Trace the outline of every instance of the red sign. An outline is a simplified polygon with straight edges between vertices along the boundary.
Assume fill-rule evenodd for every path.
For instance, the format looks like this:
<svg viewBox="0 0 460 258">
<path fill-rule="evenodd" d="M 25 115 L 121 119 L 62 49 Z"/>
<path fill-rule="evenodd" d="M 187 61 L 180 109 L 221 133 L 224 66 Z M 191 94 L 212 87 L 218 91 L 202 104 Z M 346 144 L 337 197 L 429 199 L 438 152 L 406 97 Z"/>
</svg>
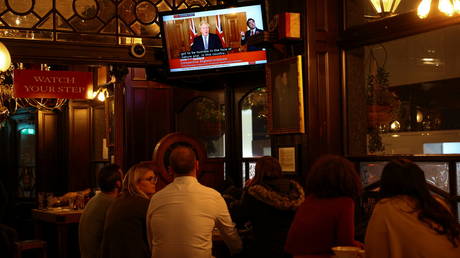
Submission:
<svg viewBox="0 0 460 258">
<path fill-rule="evenodd" d="M 50 98 L 73 99 L 88 99 L 88 92 L 92 87 L 93 76 L 91 72 L 61 71 L 21 70 L 14 70 L 14 96 L 18 98 Z"/>
</svg>

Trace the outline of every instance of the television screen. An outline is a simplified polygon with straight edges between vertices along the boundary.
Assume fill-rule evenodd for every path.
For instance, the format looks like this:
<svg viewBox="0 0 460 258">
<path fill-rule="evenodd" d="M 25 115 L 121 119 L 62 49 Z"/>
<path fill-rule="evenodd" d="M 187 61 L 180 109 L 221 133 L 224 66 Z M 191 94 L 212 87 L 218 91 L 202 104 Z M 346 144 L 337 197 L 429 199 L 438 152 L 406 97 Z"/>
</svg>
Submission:
<svg viewBox="0 0 460 258">
<path fill-rule="evenodd" d="M 248 44 L 248 39 L 254 35 L 262 33 L 264 29 L 264 23 L 261 3 L 235 7 L 221 7 L 217 9 L 209 10 L 205 10 L 193 9 L 174 13 L 170 12 L 160 14 L 160 19 L 162 26 L 163 39 L 166 49 L 170 72 L 178 72 L 208 69 L 264 64 L 267 62 L 266 53 L 265 49 L 258 46 Z"/>
</svg>

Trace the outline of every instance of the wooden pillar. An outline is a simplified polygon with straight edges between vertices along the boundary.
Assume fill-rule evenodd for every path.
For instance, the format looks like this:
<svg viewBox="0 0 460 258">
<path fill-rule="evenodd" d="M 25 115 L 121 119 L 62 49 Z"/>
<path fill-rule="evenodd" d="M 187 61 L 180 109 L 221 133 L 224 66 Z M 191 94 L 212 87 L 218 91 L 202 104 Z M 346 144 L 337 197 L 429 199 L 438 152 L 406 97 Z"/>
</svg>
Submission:
<svg viewBox="0 0 460 258">
<path fill-rule="evenodd" d="M 307 65 L 304 66 L 304 84 L 306 115 L 307 152 L 302 154 L 304 159 L 309 160 L 309 164 L 322 154 L 343 154 L 342 117 L 342 93 L 340 81 L 339 62 L 339 50 L 336 43 L 338 37 L 339 23 L 340 18 L 338 1 L 334 0 L 307 0 L 306 5 L 306 16 L 304 17 L 306 26 L 305 47 L 307 55 Z"/>
</svg>

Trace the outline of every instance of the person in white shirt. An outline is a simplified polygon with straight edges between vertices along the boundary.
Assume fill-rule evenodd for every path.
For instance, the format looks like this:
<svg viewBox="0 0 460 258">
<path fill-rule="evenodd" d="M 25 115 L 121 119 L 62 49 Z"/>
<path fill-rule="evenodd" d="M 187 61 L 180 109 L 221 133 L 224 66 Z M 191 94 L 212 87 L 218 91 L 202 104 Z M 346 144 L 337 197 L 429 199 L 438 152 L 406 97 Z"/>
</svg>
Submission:
<svg viewBox="0 0 460 258">
<path fill-rule="evenodd" d="M 242 243 L 237 231 L 228 211 L 227 205 L 221 195 L 213 189 L 202 185 L 197 181 L 196 174 L 198 164 L 195 153 L 189 146 L 179 146 L 172 150 L 169 160 L 170 164 L 169 170 L 176 176 L 173 182 L 158 192 L 151 198 L 147 214 L 147 235 L 152 251 L 152 258 L 211 258 L 213 229 L 216 227 L 220 232 L 222 238 L 233 254 L 241 251 Z"/>
</svg>

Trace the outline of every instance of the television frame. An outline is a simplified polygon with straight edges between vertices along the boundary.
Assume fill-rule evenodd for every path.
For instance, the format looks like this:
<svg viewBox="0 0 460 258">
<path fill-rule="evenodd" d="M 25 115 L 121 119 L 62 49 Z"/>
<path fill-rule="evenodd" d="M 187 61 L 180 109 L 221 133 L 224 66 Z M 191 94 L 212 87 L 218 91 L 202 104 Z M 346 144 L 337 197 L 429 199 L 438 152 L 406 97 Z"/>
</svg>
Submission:
<svg viewBox="0 0 460 258">
<path fill-rule="evenodd" d="M 169 50 L 166 42 L 164 20 L 163 22 L 163 17 L 169 15 L 175 15 L 189 13 L 218 10 L 232 8 L 242 7 L 256 5 L 261 5 L 261 15 L 262 21 L 257 21 L 257 25 L 262 23 L 263 30 L 268 31 L 265 1 L 247 1 L 240 3 L 229 4 L 210 6 L 197 8 L 177 10 L 161 12 L 158 13 L 162 42 L 163 56 L 165 65 L 166 77 L 169 79 L 188 77 L 207 76 L 213 76 L 224 74 L 246 72 L 263 71 L 268 61 L 268 57 L 267 50 L 265 50 L 265 54 L 266 62 L 258 64 L 251 64 L 236 66 L 227 66 L 210 68 L 189 70 L 185 71 L 180 71 L 172 72 L 170 66 L 171 65 L 168 52 Z"/>
</svg>

